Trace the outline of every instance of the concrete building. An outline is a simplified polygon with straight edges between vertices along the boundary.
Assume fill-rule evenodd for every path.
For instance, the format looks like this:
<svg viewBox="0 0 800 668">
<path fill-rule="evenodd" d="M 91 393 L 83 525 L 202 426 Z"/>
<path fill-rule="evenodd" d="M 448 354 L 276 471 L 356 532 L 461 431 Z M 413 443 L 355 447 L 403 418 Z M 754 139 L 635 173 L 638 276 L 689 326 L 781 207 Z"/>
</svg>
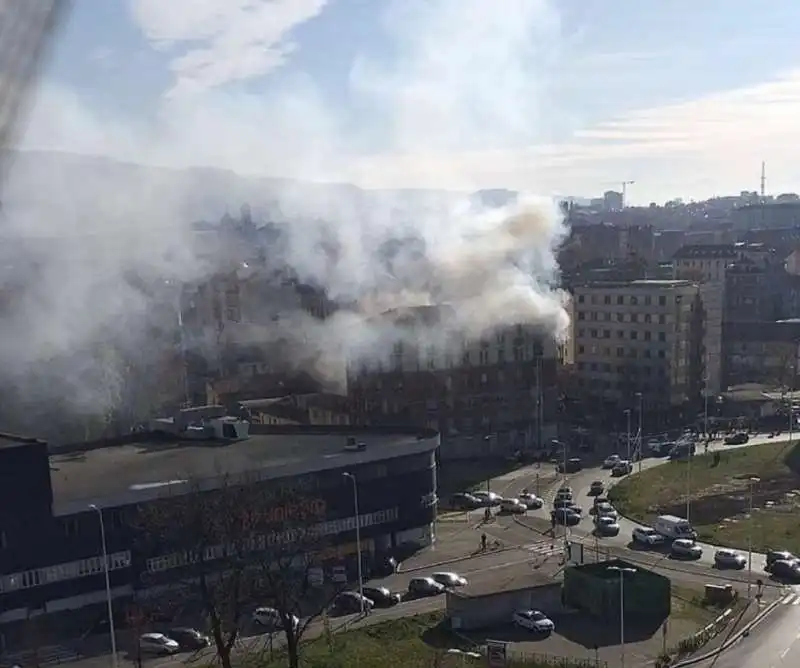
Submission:
<svg viewBox="0 0 800 668">
<path fill-rule="evenodd" d="M 724 325 L 726 343 L 723 367 L 724 371 L 724 386 L 729 387 L 757 383 L 773 387 L 798 387 L 798 365 L 800 345 L 800 320 L 791 320 L 764 322 L 729 322 Z"/>
<path fill-rule="evenodd" d="M 398 339 L 383 358 L 370 361 L 355 360 L 348 365 L 347 385 L 353 419 L 358 424 L 411 424 L 438 429 L 442 434 L 441 458 L 454 458 L 506 453 L 536 447 L 556 437 L 558 396 L 557 373 L 559 351 L 556 341 L 536 327 L 519 325 L 487 333 L 481 340 L 468 340 L 456 333 L 431 341 L 431 331 L 445 331 L 452 319 L 450 306 L 434 306 L 390 311 L 382 316 L 391 326 L 389 330 Z"/>
<path fill-rule="evenodd" d="M 696 399 L 699 391 L 699 361 L 702 315 L 699 302 L 699 289 L 697 283 L 681 280 L 638 280 L 627 282 L 591 283 L 574 287 L 575 317 L 574 323 L 576 374 L 583 393 L 611 406 L 636 408 L 640 397 L 645 407 L 652 411 L 671 412 L 685 406 Z"/>
<path fill-rule="evenodd" d="M 78 638 L 88 631 L 104 613 L 106 596 L 97 508 L 102 509 L 109 559 L 111 597 L 121 620 L 132 599 L 146 599 L 191 577 L 187 560 L 195 545 L 181 545 L 179 526 L 163 535 L 143 527 L 141 511 L 156 503 L 163 513 L 186 502 L 209 504 L 227 491 L 261 490 L 261 495 L 250 497 L 249 518 L 261 518 L 252 526 L 254 545 L 280 545 L 290 551 L 300 535 L 324 536 L 324 551 L 314 555 L 326 574 L 343 567 L 352 574 L 356 551 L 352 484 L 342 473 L 352 473 L 358 484 L 361 544 L 365 567 L 402 546 L 430 544 L 436 512 L 436 453 L 440 436 L 431 430 L 391 428 L 313 427 L 253 425 L 221 416 L 210 407 L 157 422 L 160 430 L 116 439 L 50 450 L 45 442 L 0 434 L 0 469 L 5 484 L 0 485 L 0 651 L 11 648 L 24 632 L 27 621 L 34 617 Z M 205 562 L 225 565 L 226 545 L 208 545 Z M 364 446 L 349 447 L 348 436 Z M 278 490 L 293 494 L 276 497 Z"/>
</svg>

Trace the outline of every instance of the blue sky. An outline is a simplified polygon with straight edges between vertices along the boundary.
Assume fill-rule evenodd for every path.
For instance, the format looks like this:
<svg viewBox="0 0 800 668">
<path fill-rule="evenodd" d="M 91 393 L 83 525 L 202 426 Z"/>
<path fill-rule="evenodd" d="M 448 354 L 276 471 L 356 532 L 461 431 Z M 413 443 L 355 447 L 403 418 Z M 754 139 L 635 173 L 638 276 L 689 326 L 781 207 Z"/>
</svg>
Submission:
<svg viewBox="0 0 800 668">
<path fill-rule="evenodd" d="M 790 151 L 800 133 L 800 78 L 799 3 L 780 0 L 757 4 L 751 0 L 671 0 L 659 3 L 630 0 L 469 0 L 389 1 L 381 0 L 131 0 L 76 0 L 74 13 L 61 35 L 29 133 L 28 144 L 162 163 L 219 165 L 247 173 L 280 173 L 347 180 L 370 186 L 511 187 L 584 195 L 598 193 L 623 179 L 636 179 L 630 198 L 640 201 L 730 193 L 757 186 L 761 159 L 767 160 L 771 186 L 780 190 L 799 190 L 800 169 Z"/>
</svg>

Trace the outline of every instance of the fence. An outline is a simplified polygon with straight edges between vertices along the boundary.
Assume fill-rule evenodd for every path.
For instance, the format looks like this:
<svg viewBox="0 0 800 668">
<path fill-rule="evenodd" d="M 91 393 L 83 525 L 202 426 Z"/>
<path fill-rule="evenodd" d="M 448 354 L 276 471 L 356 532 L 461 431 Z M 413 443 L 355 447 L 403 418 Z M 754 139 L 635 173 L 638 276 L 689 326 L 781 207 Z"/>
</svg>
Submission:
<svg viewBox="0 0 800 668">
<path fill-rule="evenodd" d="M 537 668 L 608 668 L 607 662 L 596 659 L 577 659 L 569 657 L 540 653 L 519 652 L 515 651 L 512 659 L 509 663 L 513 666 L 516 662 L 522 665 L 530 663 L 537 666 Z"/>
</svg>

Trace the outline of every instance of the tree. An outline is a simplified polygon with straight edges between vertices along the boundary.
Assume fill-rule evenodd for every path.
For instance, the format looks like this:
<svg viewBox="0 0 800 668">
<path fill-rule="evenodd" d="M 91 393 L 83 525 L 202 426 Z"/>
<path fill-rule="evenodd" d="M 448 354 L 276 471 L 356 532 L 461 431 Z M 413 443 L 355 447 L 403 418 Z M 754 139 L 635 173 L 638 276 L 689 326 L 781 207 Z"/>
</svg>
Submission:
<svg viewBox="0 0 800 668">
<path fill-rule="evenodd" d="M 271 489 L 256 479 L 237 480 L 224 474 L 213 491 L 202 481 L 193 484 L 190 494 L 162 498 L 141 509 L 138 523 L 144 550 L 153 555 L 167 555 L 170 566 L 180 570 L 180 586 L 197 601 L 207 621 L 208 631 L 223 668 L 231 668 L 231 655 L 241 634 L 246 607 L 251 603 L 270 606 L 278 612 L 282 629 L 286 634 L 286 651 L 291 668 L 299 666 L 300 641 L 312 621 L 328 608 L 339 587 L 326 587 L 316 596 L 312 595 L 309 576 L 325 556 L 324 503 L 271 484 Z"/>
</svg>

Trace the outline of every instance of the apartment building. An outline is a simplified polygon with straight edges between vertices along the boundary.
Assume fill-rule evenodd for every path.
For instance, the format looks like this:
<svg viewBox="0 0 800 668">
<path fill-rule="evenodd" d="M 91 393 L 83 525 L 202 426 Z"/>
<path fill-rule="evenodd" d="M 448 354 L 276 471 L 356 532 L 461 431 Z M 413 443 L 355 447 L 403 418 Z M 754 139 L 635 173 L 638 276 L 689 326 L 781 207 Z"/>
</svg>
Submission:
<svg viewBox="0 0 800 668">
<path fill-rule="evenodd" d="M 449 306 L 434 306 L 390 311 L 382 316 L 397 336 L 386 355 L 372 360 L 354 360 L 348 366 L 348 392 L 354 423 L 366 425 L 408 424 L 436 428 L 442 435 L 442 458 L 452 457 L 456 452 L 478 454 L 483 446 L 499 451 L 533 448 L 556 437 L 558 348 L 555 339 L 534 326 L 520 325 L 498 329 L 477 340 L 470 340 L 457 335 L 436 337 L 437 343 L 432 342 L 431 331 L 444 331 L 453 320 Z"/>
<path fill-rule="evenodd" d="M 668 414 L 685 407 L 697 398 L 700 391 L 698 372 L 702 324 L 698 284 L 685 280 L 636 280 L 625 282 L 597 282 L 575 287 L 573 296 L 575 315 L 573 326 L 575 341 L 575 367 L 578 387 L 581 394 L 616 407 L 637 407 L 640 400 L 647 409 Z"/>
</svg>

